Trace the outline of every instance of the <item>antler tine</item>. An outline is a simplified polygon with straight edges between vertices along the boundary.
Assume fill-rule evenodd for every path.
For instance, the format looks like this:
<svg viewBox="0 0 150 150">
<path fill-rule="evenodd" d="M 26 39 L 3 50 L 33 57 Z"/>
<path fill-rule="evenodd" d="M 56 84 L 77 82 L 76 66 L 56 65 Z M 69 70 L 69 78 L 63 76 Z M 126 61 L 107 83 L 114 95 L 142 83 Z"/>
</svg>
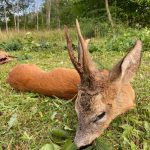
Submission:
<svg viewBox="0 0 150 150">
<path fill-rule="evenodd" d="M 85 72 L 86 73 L 90 74 L 92 72 L 97 70 L 90 56 L 88 49 L 88 44 L 90 40 L 89 39 L 85 40 L 84 39 L 81 32 L 79 23 L 77 19 L 76 20 L 76 25 L 79 41 L 80 45 L 81 44 L 80 48 L 82 49 L 82 54 L 83 52 L 82 56 L 83 54 L 82 58 L 80 56 L 80 59 L 82 59 L 82 61 L 83 68 Z"/>
<path fill-rule="evenodd" d="M 80 26 L 78 20 L 76 18 L 76 27 L 78 35 L 79 41 L 81 44 L 83 50 L 83 46 L 85 46 L 85 42 L 83 37 L 81 33 Z"/>
<path fill-rule="evenodd" d="M 69 55 L 70 58 L 74 66 L 80 75 L 82 74 L 82 71 L 80 63 L 79 63 L 74 55 L 72 44 L 72 42 L 71 38 L 69 34 L 68 28 L 69 27 L 65 26 L 64 31 L 65 31 L 65 35 L 67 43 L 67 47 Z"/>
<path fill-rule="evenodd" d="M 81 44 L 79 40 L 78 41 L 78 49 L 77 47 L 78 51 L 78 61 L 82 66 L 83 64 L 83 59 L 82 61 L 83 57 L 83 52 Z M 90 39 L 88 39 L 86 40 L 87 44 L 90 42 Z"/>
<path fill-rule="evenodd" d="M 82 66 L 83 64 L 83 60 L 82 62 L 83 56 L 83 52 L 81 44 L 79 40 L 78 41 L 78 61 Z"/>
</svg>

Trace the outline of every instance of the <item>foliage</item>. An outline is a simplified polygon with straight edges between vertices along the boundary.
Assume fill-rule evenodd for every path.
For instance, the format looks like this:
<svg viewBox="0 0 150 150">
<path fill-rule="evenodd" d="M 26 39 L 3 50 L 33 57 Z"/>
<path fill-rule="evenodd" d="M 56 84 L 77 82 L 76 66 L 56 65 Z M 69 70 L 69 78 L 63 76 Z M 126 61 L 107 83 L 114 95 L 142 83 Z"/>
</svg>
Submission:
<svg viewBox="0 0 150 150">
<path fill-rule="evenodd" d="M 144 28 L 139 31 L 140 30 L 131 29 L 133 28 L 129 28 L 123 31 L 122 32 L 122 33 L 114 35 L 112 38 L 107 40 L 108 41 L 110 42 L 106 43 L 107 44 L 106 48 L 109 50 L 122 51 L 127 50 L 132 46 L 133 46 L 135 42 L 137 39 L 141 39 L 143 42 L 143 51 L 150 50 L 150 45 L 149 40 L 150 42 L 150 35 L 149 37 L 150 31 L 146 28 Z M 120 29 L 123 30 L 123 28 Z"/>
<path fill-rule="evenodd" d="M 50 24 L 48 28 L 47 26 L 47 7 L 46 0 L 41 0 L 41 2 L 39 6 L 37 5 L 36 1 L 32 0 L 21 0 L 17 1 L 7 0 L 1 0 L 0 3 L 0 14 L 1 18 L 0 23 L 2 29 L 5 29 L 5 24 L 4 5 L 6 8 L 6 14 L 9 28 L 15 28 L 15 23 L 19 22 L 17 17 L 15 22 L 15 17 L 19 16 L 19 18 L 20 28 L 25 29 L 36 29 L 38 24 L 38 29 L 42 29 L 49 28 L 47 29 L 58 28 L 62 27 L 66 24 L 71 26 L 73 25 L 76 18 L 80 18 L 84 20 L 85 18 L 90 20 L 91 19 L 95 20 L 95 24 L 104 23 L 108 22 L 107 15 L 105 7 L 105 1 L 89 0 L 50 0 L 51 2 L 51 8 L 48 8 L 51 12 L 50 13 Z M 113 20 L 115 24 L 119 24 L 123 22 L 125 24 L 132 27 L 142 28 L 143 27 L 149 26 L 150 22 L 149 15 L 150 17 L 150 1 L 148 0 L 128 0 L 128 2 L 125 0 L 119 1 L 121 0 L 109 0 L 110 11 L 112 15 Z M 89 22 L 86 22 L 88 27 L 90 25 Z M 16 5 L 18 4 L 19 6 Z"/>
<path fill-rule="evenodd" d="M 150 1 L 148 0 L 130 0 L 127 2 L 126 0 L 120 1 L 121 0 L 116 0 L 114 1 L 110 0 L 109 3 L 111 12 L 114 20 L 116 24 L 122 22 L 123 22 L 128 25 L 133 27 L 134 26 L 138 27 L 149 26 L 150 6 Z M 76 14 L 75 18 L 76 17 L 83 18 L 88 18 L 99 19 L 99 22 L 107 22 L 107 16 L 105 8 L 105 4 L 104 1 L 88 0 L 72 0 L 73 4 L 72 7 L 73 11 L 70 11 L 74 14 Z"/>
<path fill-rule="evenodd" d="M 27 13 L 27 9 L 28 11 L 29 7 L 32 8 L 34 3 L 32 2 L 35 0 L 0 0 L 0 19 L 1 17 L 0 22 L 1 28 L 4 28 L 5 22 L 5 18 L 4 20 L 5 15 L 4 10 L 4 6 L 6 9 L 6 15 L 8 23 L 9 26 L 13 27 L 15 26 L 14 23 L 14 16 L 18 16 L 19 15 L 20 17 L 20 14 L 23 14 L 23 16 L 24 17 L 20 18 L 21 26 L 25 26 L 24 25 L 25 20 L 23 20 L 24 18 L 25 13 Z"/>
<path fill-rule="evenodd" d="M 109 50 L 110 51 L 128 51 L 128 49 L 132 47 L 137 39 L 141 39 L 143 42 L 143 51 L 149 51 L 150 49 L 150 35 L 149 37 L 150 32 L 149 28 L 136 29 L 130 28 L 125 27 L 120 25 L 117 26 L 115 32 L 113 33 L 109 25 L 105 23 L 97 24 L 92 21 L 88 24 L 87 23 L 86 25 L 87 19 L 85 19 L 86 21 L 81 21 L 81 27 L 83 30 L 83 35 L 87 38 L 91 38 L 91 43 L 90 41 L 89 48 L 90 52 L 103 51 Z M 35 36 L 36 32 L 28 32 L 23 34 L 20 39 L 16 34 L 16 37 L 9 37 L 9 40 L 3 40 L 6 39 L 2 37 L 0 44 L 0 48 L 1 48 L 7 51 L 15 51 L 19 50 L 34 51 L 42 51 L 47 50 L 53 52 L 58 51 L 58 50 L 62 51 L 66 50 L 66 44 L 63 42 L 65 41 L 63 32 L 59 30 L 54 32 L 52 31 L 46 32 L 46 36 L 45 37 L 41 36 L 42 32 L 38 32 L 39 36 Z M 73 43 L 74 50 L 77 46 L 76 35 L 74 30 L 70 30 L 73 38 Z M 97 42 L 96 38 L 100 39 L 104 39 L 99 42 Z M 12 34 L 14 34 L 13 31 Z"/>
<path fill-rule="evenodd" d="M 130 0 L 127 2 L 124 0 L 122 1 L 116 0 L 114 4 L 116 8 L 116 12 L 115 12 L 117 16 L 117 18 L 118 18 L 124 22 L 126 22 L 128 25 L 133 26 L 138 26 L 136 27 L 141 26 L 139 27 L 143 26 L 147 26 L 150 23 L 148 17 L 149 19 L 150 13 L 150 1 L 148 0 Z"/>
<path fill-rule="evenodd" d="M 40 41 L 35 41 L 35 40 L 31 32 L 28 32 L 23 40 L 24 45 L 23 49 L 24 47 L 24 50 L 31 50 L 29 51 L 36 50 L 36 51 L 41 50 L 50 49 L 51 48 L 51 44 L 50 43 L 46 41 L 41 39 Z"/>
<path fill-rule="evenodd" d="M 0 48 L 1 48 L 7 51 L 15 51 L 23 49 L 22 48 L 22 42 L 18 39 L 13 39 L 11 40 L 6 41 L 8 42 L 3 42 L 0 44 Z"/>
</svg>

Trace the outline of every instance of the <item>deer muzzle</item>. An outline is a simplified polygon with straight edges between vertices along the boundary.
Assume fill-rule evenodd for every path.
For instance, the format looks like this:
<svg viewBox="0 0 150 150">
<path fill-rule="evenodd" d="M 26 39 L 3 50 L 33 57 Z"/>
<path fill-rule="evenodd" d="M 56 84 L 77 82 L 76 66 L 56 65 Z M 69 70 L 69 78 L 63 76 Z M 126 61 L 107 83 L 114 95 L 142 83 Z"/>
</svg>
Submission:
<svg viewBox="0 0 150 150">
<path fill-rule="evenodd" d="M 89 146 L 93 143 L 93 141 L 99 136 L 96 134 L 92 134 L 79 132 L 77 131 L 74 141 L 78 149 L 80 150 Z"/>
</svg>

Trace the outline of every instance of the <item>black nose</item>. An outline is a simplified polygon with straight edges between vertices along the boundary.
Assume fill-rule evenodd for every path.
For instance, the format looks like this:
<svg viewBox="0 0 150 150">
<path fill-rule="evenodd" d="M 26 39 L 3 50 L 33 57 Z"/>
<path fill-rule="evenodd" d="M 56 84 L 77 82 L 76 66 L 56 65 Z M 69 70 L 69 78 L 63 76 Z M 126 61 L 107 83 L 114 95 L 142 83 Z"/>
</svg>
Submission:
<svg viewBox="0 0 150 150">
<path fill-rule="evenodd" d="M 79 148 L 78 150 L 83 150 L 89 147 L 90 146 L 92 146 L 92 142 L 91 144 L 86 145 Z"/>
</svg>

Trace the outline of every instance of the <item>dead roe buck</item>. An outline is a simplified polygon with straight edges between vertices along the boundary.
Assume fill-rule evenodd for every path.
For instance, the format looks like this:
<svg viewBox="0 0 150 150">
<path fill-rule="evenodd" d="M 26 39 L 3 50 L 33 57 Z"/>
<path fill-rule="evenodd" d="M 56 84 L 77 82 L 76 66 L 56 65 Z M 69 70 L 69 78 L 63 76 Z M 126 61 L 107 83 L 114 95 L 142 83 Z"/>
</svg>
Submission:
<svg viewBox="0 0 150 150">
<path fill-rule="evenodd" d="M 26 64 L 16 66 L 10 73 L 7 82 L 13 87 L 18 90 L 25 91 L 31 91 L 40 93 L 45 95 L 52 96 L 56 96 L 61 98 L 68 99 L 74 97 L 77 93 L 77 86 L 79 83 L 78 89 L 78 93 L 75 105 L 75 109 L 77 113 L 78 119 L 78 127 L 75 138 L 75 142 L 78 148 L 86 146 L 92 143 L 93 140 L 100 136 L 114 118 L 123 113 L 134 107 L 135 94 L 130 82 L 131 79 L 138 69 L 140 64 L 142 44 L 138 39 L 133 49 L 122 59 L 114 66 L 112 70 L 97 70 L 89 54 L 88 49 L 88 44 L 89 40 L 85 40 L 82 35 L 80 29 L 78 21 L 76 21 L 76 26 L 79 40 L 78 61 L 75 57 L 73 51 L 71 38 L 70 38 L 67 27 L 65 28 L 65 32 L 67 43 L 68 52 L 71 60 L 76 70 L 72 69 L 60 68 L 54 70 L 48 73 L 41 70 L 36 65 L 32 65 Z"/>
<path fill-rule="evenodd" d="M 8 62 L 13 60 L 13 59 L 17 57 L 13 56 L 12 56 L 7 53 L 4 51 L 0 51 L 0 65 Z"/>
<path fill-rule="evenodd" d="M 114 66 L 112 70 L 98 70 L 92 60 L 89 54 L 88 48 L 88 44 L 89 40 L 85 40 L 81 34 L 80 27 L 78 21 L 76 21 L 76 25 L 80 46 L 78 53 L 78 59 L 74 56 L 71 39 L 69 35 L 67 27 L 65 29 L 65 33 L 67 42 L 67 46 L 70 58 L 75 68 L 79 74 L 81 81 L 78 87 L 78 93 L 77 98 L 75 104 L 75 108 L 78 118 L 78 128 L 76 132 L 75 140 L 74 140 L 78 148 L 82 148 L 92 143 L 96 138 L 100 136 L 103 132 L 109 125 L 111 121 L 119 115 L 126 112 L 134 107 L 135 94 L 133 89 L 130 83 L 130 81 L 138 69 L 140 64 L 141 56 L 142 44 L 140 40 L 137 41 L 133 49 L 122 59 Z"/>
</svg>

